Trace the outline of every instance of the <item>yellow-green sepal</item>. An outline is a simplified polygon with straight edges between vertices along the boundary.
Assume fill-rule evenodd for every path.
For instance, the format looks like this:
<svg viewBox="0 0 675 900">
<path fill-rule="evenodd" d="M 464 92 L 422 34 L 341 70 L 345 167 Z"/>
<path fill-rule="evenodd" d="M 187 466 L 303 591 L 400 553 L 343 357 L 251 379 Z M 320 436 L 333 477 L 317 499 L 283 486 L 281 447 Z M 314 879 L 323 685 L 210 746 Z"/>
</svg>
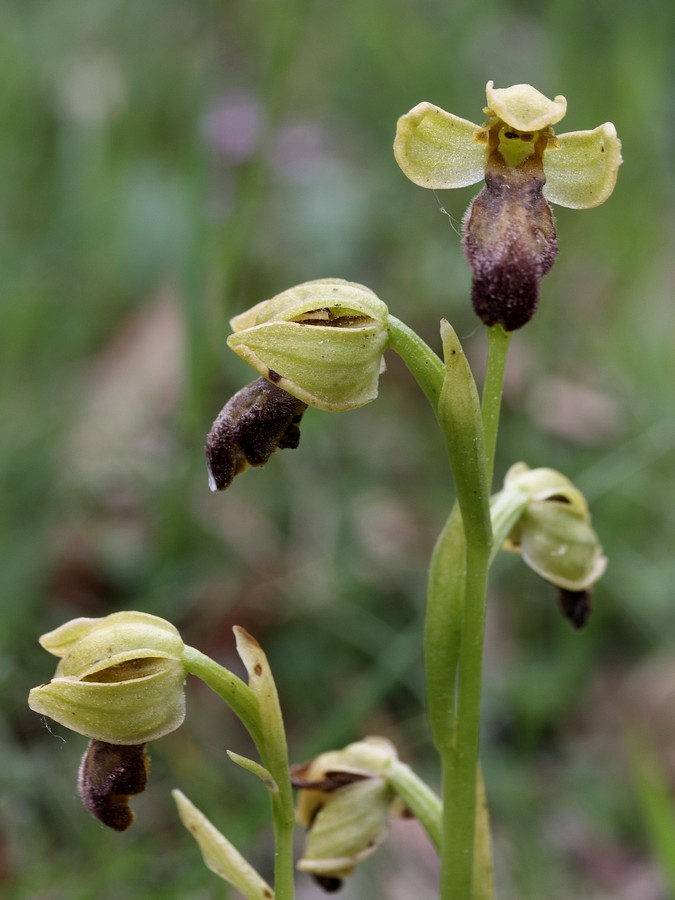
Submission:
<svg viewBox="0 0 675 900">
<path fill-rule="evenodd" d="M 478 125 L 450 113 L 428 102 L 421 102 L 399 119 L 394 144 L 394 154 L 398 164 L 406 176 L 417 185 L 432 189 L 446 189 L 464 187 L 481 181 L 484 176 L 487 153 L 487 144 L 484 134 Z"/>
<path fill-rule="evenodd" d="M 622 163 L 621 144 L 613 124 L 608 122 L 591 130 L 566 133 L 557 137 L 547 148 L 544 155 L 544 171 L 547 179 L 543 192 L 547 200 L 562 206 L 575 209 L 590 208 L 602 204 L 612 193 L 616 184 L 619 167 Z"/>
</svg>

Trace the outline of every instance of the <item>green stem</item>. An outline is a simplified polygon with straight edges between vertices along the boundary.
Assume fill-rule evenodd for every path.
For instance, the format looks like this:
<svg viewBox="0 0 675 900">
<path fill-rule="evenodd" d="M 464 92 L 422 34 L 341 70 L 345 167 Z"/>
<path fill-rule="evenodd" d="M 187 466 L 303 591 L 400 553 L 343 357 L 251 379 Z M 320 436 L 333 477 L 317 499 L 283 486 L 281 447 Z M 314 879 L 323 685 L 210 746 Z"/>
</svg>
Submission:
<svg viewBox="0 0 675 900">
<path fill-rule="evenodd" d="M 443 810 L 440 893 L 441 900 L 490 896 L 493 890 L 479 858 L 475 866 L 478 761 L 483 648 L 488 571 L 492 558 L 492 537 L 489 500 L 509 335 L 499 325 L 488 332 L 489 350 L 482 409 L 478 401 L 475 384 L 457 336 L 447 323 L 442 324 L 445 361 L 444 372 L 439 371 L 439 360 L 417 335 L 393 317 L 390 321 L 390 346 L 400 354 L 435 410 L 444 436 L 458 499 L 436 543 L 430 565 L 425 624 L 425 657 L 430 726 L 442 766 Z M 479 834 L 479 843 L 488 839 Z"/>
<path fill-rule="evenodd" d="M 295 823 L 293 800 L 291 792 L 281 788 L 279 794 L 272 795 L 272 808 L 275 849 L 274 868 L 274 874 L 275 900 L 293 900 L 295 895 L 294 888 L 294 875 L 293 838 Z"/>
<path fill-rule="evenodd" d="M 183 657 L 187 672 L 196 676 L 211 688 L 232 710 L 246 728 L 259 751 L 264 747 L 264 735 L 260 719 L 258 702 L 251 688 L 233 673 L 193 647 L 185 646 Z"/>
<path fill-rule="evenodd" d="M 512 332 L 505 331 L 501 325 L 494 325 L 487 330 L 488 340 L 488 361 L 482 396 L 482 419 L 485 438 L 486 470 L 488 485 L 492 483 L 496 445 L 504 383 L 504 377 L 509 345 Z"/>
<path fill-rule="evenodd" d="M 480 729 L 480 703 L 482 684 L 482 661 L 487 577 L 489 560 L 489 547 L 479 547 L 467 542 L 466 585 L 463 634 L 460 648 L 455 727 L 451 746 L 446 745 L 442 758 L 444 813 L 444 841 L 441 871 L 441 899 L 472 897 L 473 883 L 476 810 L 476 785 Z"/>
<path fill-rule="evenodd" d="M 388 768 L 386 773 L 387 781 L 425 829 L 437 850 L 440 851 L 442 840 L 442 807 L 440 799 L 428 786 L 407 764 L 397 761 Z"/>
<path fill-rule="evenodd" d="M 426 396 L 435 413 L 436 413 L 441 390 L 445 374 L 445 368 L 442 361 L 420 337 L 407 325 L 395 317 L 390 315 L 388 320 L 389 340 L 389 347 L 400 356 Z"/>
<path fill-rule="evenodd" d="M 270 773 L 278 789 L 270 793 L 275 841 L 275 900 L 294 900 L 293 835 L 295 823 L 293 800 L 285 737 L 276 693 L 270 672 L 263 697 L 231 672 L 201 652 L 191 647 L 185 647 L 183 657 L 187 671 L 204 681 L 233 711 L 245 726 L 255 744 L 263 764 Z"/>
<path fill-rule="evenodd" d="M 295 822 L 292 788 L 285 730 L 277 690 L 267 657 L 257 641 L 241 627 L 234 626 L 237 651 L 245 666 L 249 677 L 249 685 L 257 701 L 260 719 L 263 726 L 263 742 L 258 748 L 263 763 L 268 770 L 277 786 L 277 790 L 270 793 L 272 808 L 275 845 L 274 884 L 276 900 L 293 900 L 294 893 L 293 846 L 293 833 Z"/>
</svg>

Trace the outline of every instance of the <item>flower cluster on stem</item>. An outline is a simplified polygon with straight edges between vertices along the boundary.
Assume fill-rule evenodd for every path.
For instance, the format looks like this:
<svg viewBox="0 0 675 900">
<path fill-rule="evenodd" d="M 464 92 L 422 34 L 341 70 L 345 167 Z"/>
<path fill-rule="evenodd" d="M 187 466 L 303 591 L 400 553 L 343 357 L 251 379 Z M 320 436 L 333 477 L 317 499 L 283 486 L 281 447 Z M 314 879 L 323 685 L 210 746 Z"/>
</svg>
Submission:
<svg viewBox="0 0 675 900">
<path fill-rule="evenodd" d="M 91 739 L 80 769 L 80 794 L 88 810 L 119 831 L 133 822 L 128 800 L 145 787 L 149 767 L 146 745 L 180 727 L 185 714 L 184 682 L 188 673 L 199 677 L 229 706 L 248 731 L 260 759 L 229 753 L 230 759 L 256 777 L 269 794 L 275 841 L 274 887 L 268 884 L 221 833 L 180 791 L 173 792 L 180 816 L 199 844 L 206 865 L 251 900 L 290 900 L 293 896 L 293 830 L 296 820 L 307 830 L 305 848 L 297 866 L 331 892 L 384 842 L 391 815 L 415 815 L 440 854 L 440 900 L 492 900 L 494 893 L 489 819 L 479 758 L 483 644 L 489 569 L 499 550 L 518 553 L 529 567 L 557 589 L 560 609 L 577 629 L 588 623 L 592 589 L 608 564 L 592 525 L 587 500 L 563 474 L 544 467 L 511 466 L 501 490 L 491 496 L 504 373 L 511 334 L 529 322 L 538 306 L 541 281 L 556 259 L 558 243 L 550 202 L 577 209 L 597 206 L 612 194 L 621 162 L 621 146 L 612 123 L 556 136 L 553 128 L 566 114 L 565 97 L 548 98 L 527 84 L 497 90 L 491 80 L 486 87 L 485 123 L 477 125 L 424 101 L 399 119 L 393 154 L 407 178 L 428 189 L 458 188 L 486 181 L 464 217 L 462 244 L 472 272 L 472 307 L 488 329 L 488 360 L 481 397 L 460 341 L 449 321 L 441 321 L 442 359 L 366 286 L 333 277 L 306 282 L 259 303 L 233 319 L 228 346 L 253 367 L 259 377 L 228 400 L 209 433 L 205 447 L 211 489 L 223 491 L 248 467 L 265 465 L 277 450 L 298 448 L 302 418 L 307 408 L 343 413 L 376 399 L 387 348 L 401 357 L 433 409 L 446 449 L 456 497 L 434 549 L 429 568 L 423 641 L 429 722 L 440 765 L 440 798 L 402 762 L 390 741 L 370 737 L 291 769 L 279 699 L 267 658 L 254 637 L 235 627 L 237 649 L 248 674 L 247 682 L 183 642 L 173 624 L 141 612 L 119 612 L 101 619 L 77 619 L 42 637 L 41 644 L 60 659 L 53 680 L 30 691 L 30 707 Z M 292 788 L 299 790 L 295 811 Z"/>
</svg>

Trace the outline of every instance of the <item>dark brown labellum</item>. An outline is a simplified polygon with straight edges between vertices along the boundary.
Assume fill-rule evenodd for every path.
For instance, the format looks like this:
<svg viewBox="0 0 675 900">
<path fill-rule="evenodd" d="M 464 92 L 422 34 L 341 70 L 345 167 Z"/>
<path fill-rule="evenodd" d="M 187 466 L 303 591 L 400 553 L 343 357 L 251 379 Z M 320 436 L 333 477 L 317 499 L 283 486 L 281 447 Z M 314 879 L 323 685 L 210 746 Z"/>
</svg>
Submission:
<svg viewBox="0 0 675 900">
<path fill-rule="evenodd" d="M 227 403 L 213 424 L 205 445 L 210 487 L 214 490 L 224 491 L 236 476 L 251 466 L 263 466 L 277 449 L 296 449 L 300 440 L 300 423 L 307 405 L 262 376 L 238 391 Z"/>
<path fill-rule="evenodd" d="M 321 779 L 306 779 L 303 774 L 308 770 L 310 763 L 291 765 L 291 782 L 294 787 L 300 789 L 309 789 L 328 793 L 359 781 L 367 780 L 370 776 L 364 773 L 341 771 L 325 771 Z"/>
<path fill-rule="evenodd" d="M 326 893 L 334 893 L 340 890 L 343 884 L 342 879 L 331 876 L 327 876 L 314 874 L 312 876 L 317 885 L 321 887 Z"/>
<path fill-rule="evenodd" d="M 528 322 L 537 309 L 540 279 L 550 270 L 557 254 L 557 241 L 554 221 L 551 209 L 542 192 L 545 181 L 540 159 L 535 155 L 517 168 L 506 165 L 498 153 L 492 153 L 488 162 L 485 187 L 472 203 L 465 218 L 463 232 L 463 245 L 466 256 L 473 271 L 472 301 L 477 314 L 487 326 L 500 324 L 508 331 L 518 329 Z"/>
<path fill-rule="evenodd" d="M 581 629 L 586 625 L 590 617 L 592 609 L 591 600 L 592 596 L 590 590 L 574 591 L 558 588 L 558 604 L 563 616 L 569 620 L 576 629 Z"/>
<path fill-rule="evenodd" d="M 145 744 L 131 745 L 115 745 L 97 740 L 91 740 L 81 762 L 78 777 L 78 793 L 86 809 L 106 826 L 119 831 L 126 830 L 133 823 L 135 816 L 129 805 L 130 798 L 145 790 L 149 768 L 149 760 Z"/>
</svg>

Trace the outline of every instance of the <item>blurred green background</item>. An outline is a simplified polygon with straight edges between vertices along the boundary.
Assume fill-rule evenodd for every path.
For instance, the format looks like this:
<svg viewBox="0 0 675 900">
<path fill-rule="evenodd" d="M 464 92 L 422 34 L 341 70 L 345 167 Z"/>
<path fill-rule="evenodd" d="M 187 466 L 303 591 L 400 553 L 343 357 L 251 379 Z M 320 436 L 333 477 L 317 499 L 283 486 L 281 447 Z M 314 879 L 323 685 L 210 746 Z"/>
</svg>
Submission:
<svg viewBox="0 0 675 900">
<path fill-rule="evenodd" d="M 202 446 L 211 422 L 228 397 L 254 375 L 224 347 L 229 316 L 300 281 L 333 275 L 365 283 L 438 349 L 438 321 L 446 315 L 456 327 L 481 379 L 486 339 L 468 304 L 469 277 L 456 230 L 475 189 L 435 194 L 412 186 L 396 167 L 391 150 L 396 118 L 424 98 L 473 121 L 481 121 L 485 84 L 532 83 L 547 95 L 565 94 L 570 111 L 558 131 L 590 128 L 611 119 L 623 141 L 624 163 L 611 201 L 593 211 L 557 210 L 561 256 L 544 283 L 540 313 L 512 343 L 496 479 L 516 460 L 561 468 L 587 492 L 610 563 L 587 631 L 576 633 L 558 616 L 550 591 L 513 558 L 499 559 L 492 582 L 486 651 L 483 757 L 494 826 L 500 898 L 661 900 L 674 895 L 671 786 L 675 777 L 675 466 L 673 286 L 673 5 L 667 2 L 488 0 L 285 0 L 58 0 L 4 0 L 0 40 L 2 349 L 0 565 L 1 643 L 0 891 L 4 897 L 61 900 L 229 897 L 228 889 L 202 867 L 194 843 L 178 822 L 168 791 L 177 785 L 267 872 L 270 858 L 267 806 L 261 787 L 227 760 L 225 748 L 249 752 L 245 733 L 199 684 L 190 683 L 186 726 L 152 747 L 153 775 L 131 832 L 111 834 L 83 812 L 75 793 L 76 769 L 86 741 L 28 711 L 27 690 L 50 677 L 54 667 L 36 637 L 72 617 L 136 608 L 171 618 L 189 642 L 237 669 L 230 626 L 241 623 L 263 642 L 276 672 L 295 762 L 368 733 L 384 733 L 433 784 L 437 775 L 424 718 L 420 636 L 426 562 L 453 495 L 433 417 L 403 367 L 392 357 L 376 404 L 342 416 L 307 412 L 301 447 L 238 479 L 224 496 L 208 493 Z M 343 897 L 434 900 L 434 858 L 414 822 L 400 824 L 386 850 L 344 889 Z M 321 897 L 321 891 L 300 875 L 299 897 Z"/>
</svg>

